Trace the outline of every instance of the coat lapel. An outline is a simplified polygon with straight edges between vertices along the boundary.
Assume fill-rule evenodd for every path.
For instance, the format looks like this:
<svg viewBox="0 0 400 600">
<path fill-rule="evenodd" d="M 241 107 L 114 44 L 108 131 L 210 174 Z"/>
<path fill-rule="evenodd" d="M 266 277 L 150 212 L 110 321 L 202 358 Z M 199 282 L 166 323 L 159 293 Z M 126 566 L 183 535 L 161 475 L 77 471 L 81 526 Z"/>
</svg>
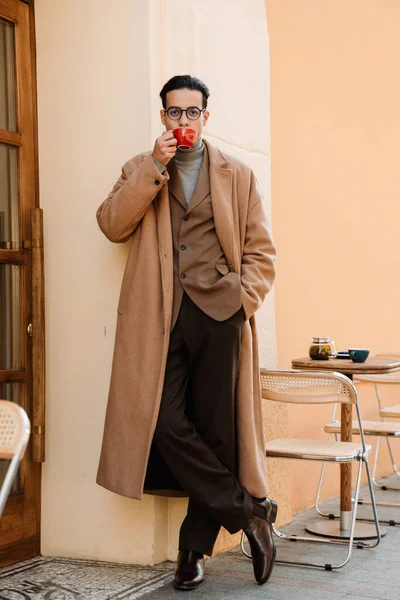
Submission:
<svg viewBox="0 0 400 600">
<path fill-rule="evenodd" d="M 209 159 L 210 186 L 215 228 L 220 243 L 223 250 L 229 266 L 232 271 L 240 273 L 240 260 L 238 255 L 239 243 L 235 243 L 235 235 L 237 228 L 234 220 L 233 203 L 233 183 L 232 170 L 227 159 L 218 148 L 215 147 L 207 141 L 205 143 L 208 149 Z"/>
</svg>

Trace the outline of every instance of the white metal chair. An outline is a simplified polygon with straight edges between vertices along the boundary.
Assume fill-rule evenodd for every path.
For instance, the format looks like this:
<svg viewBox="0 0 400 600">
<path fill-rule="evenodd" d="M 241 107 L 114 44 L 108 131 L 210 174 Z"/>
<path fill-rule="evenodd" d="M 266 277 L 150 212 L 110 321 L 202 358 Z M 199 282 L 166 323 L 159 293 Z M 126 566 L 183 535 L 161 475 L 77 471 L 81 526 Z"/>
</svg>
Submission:
<svg viewBox="0 0 400 600">
<path fill-rule="evenodd" d="M 22 408 L 15 403 L 3 400 L 0 400 L 0 459 L 6 459 L 11 461 L 0 489 L 0 518 L 1 516 L 9 494 L 20 463 L 25 451 L 30 435 L 30 422 L 26 413 Z"/>
<path fill-rule="evenodd" d="M 397 469 L 390 443 L 390 440 L 394 438 L 400 439 L 400 422 L 390 422 L 384 421 L 385 417 L 395 418 L 400 415 L 397 405 L 386 407 L 382 405 L 381 399 L 379 393 L 378 384 L 400 384 L 400 371 L 379 375 L 358 375 L 354 376 L 354 382 L 370 382 L 374 383 L 381 421 L 362 421 L 363 431 L 364 435 L 377 437 L 377 441 L 372 472 L 372 481 L 374 486 L 382 490 L 393 490 L 400 491 L 400 488 L 395 488 L 380 484 L 376 480 L 376 474 L 381 438 L 386 439 L 392 463 L 393 471 L 400 478 L 400 473 Z M 323 465 L 319 484 L 317 492 L 315 507 L 317 511 L 321 516 L 333 519 L 335 515 L 328 513 L 324 513 L 319 506 L 319 500 L 322 487 L 325 465 Z M 325 430 L 329 435 L 334 434 L 336 439 L 340 431 L 341 425 L 340 421 L 335 420 L 335 409 L 331 421 L 332 422 L 325 426 Z M 379 519 L 380 523 L 392 526 L 399 526 L 400 522 L 393 519 L 380 518 Z M 376 506 L 396 507 L 400 507 L 400 503 L 381 501 L 376 501 Z M 360 435 L 360 430 L 357 420 L 352 423 L 352 433 L 356 435 Z M 357 504 L 371 504 L 370 500 L 359 499 Z M 367 521 L 372 520 L 364 517 L 360 520 Z M 387 357 L 390 355 L 376 355 L 383 357 Z"/>
<path fill-rule="evenodd" d="M 302 562 L 295 562 L 277 559 L 277 563 L 310 567 L 319 567 L 328 570 L 338 569 L 344 566 L 349 561 L 354 543 L 359 547 L 376 547 L 380 541 L 380 532 L 374 497 L 374 493 L 368 460 L 368 455 L 372 446 L 367 446 L 363 435 L 356 388 L 348 378 L 339 373 L 286 371 L 269 371 L 261 369 L 261 386 L 263 398 L 268 400 L 298 404 L 312 404 L 349 403 L 355 406 L 358 421 L 361 433 L 361 441 L 357 443 L 343 442 L 331 440 L 299 439 L 279 439 L 271 441 L 266 444 L 266 456 L 273 458 L 286 458 L 301 459 L 326 462 L 345 463 L 359 461 L 355 496 L 358 501 L 363 464 L 366 468 L 376 529 L 376 537 L 372 543 L 354 542 L 355 525 L 358 505 L 356 500 L 353 510 L 349 540 L 345 541 L 335 538 L 288 535 L 281 532 L 273 525 L 273 530 L 275 535 L 284 540 L 299 541 L 333 544 L 348 544 L 347 556 L 344 561 L 339 564 Z M 241 547 L 244 554 L 250 558 L 244 547 L 245 534 L 242 534 Z"/>
<path fill-rule="evenodd" d="M 400 386 L 400 371 L 395 371 L 391 373 L 379 375 L 358 375 L 354 376 L 355 383 L 360 382 L 369 382 L 374 384 L 375 392 L 378 405 L 379 415 L 383 423 L 386 419 L 396 419 L 400 421 L 400 404 L 388 406 L 384 406 L 382 402 L 378 385 L 395 385 Z M 381 437 L 385 437 L 391 461 L 394 474 L 400 478 L 400 472 L 396 465 L 391 445 L 391 435 L 385 436 L 378 436 L 372 472 L 374 485 L 378 488 L 384 491 L 389 489 L 400 490 L 400 488 L 394 488 L 380 484 L 376 480 L 376 472 L 379 455 Z M 400 358 L 400 355 L 392 354 L 378 354 L 377 357 L 386 358 Z M 400 422 L 397 427 L 400 431 Z"/>
</svg>

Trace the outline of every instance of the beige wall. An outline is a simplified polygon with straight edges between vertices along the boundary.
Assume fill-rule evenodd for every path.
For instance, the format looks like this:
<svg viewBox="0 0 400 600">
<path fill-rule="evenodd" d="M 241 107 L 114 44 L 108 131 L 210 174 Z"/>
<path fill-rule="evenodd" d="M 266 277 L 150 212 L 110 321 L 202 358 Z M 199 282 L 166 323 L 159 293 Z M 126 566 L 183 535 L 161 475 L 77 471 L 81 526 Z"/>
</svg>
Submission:
<svg viewBox="0 0 400 600">
<path fill-rule="evenodd" d="M 117 300 L 128 247 L 109 244 L 96 226 L 95 211 L 118 177 L 122 164 L 131 156 L 150 147 L 160 131 L 158 91 L 171 75 L 188 70 L 204 79 L 211 89 L 209 138 L 255 167 L 265 198 L 265 209 L 270 212 L 269 88 L 268 43 L 264 1 L 254 0 L 249 6 L 246 0 L 228 1 L 120 0 L 118 10 L 107 0 L 36 0 L 39 126 L 40 197 L 45 216 L 47 371 L 47 457 L 43 472 L 42 551 L 45 555 L 71 556 L 148 564 L 176 556 L 178 528 L 185 510 L 185 501 L 147 497 L 141 502 L 119 497 L 94 484 L 106 404 L 115 328 Z M 260 312 L 262 363 L 273 366 L 276 359 L 273 294 Z M 271 467 L 271 487 L 285 497 L 281 468 Z M 285 415 L 271 409 L 266 417 L 270 425 L 279 417 L 281 427 L 285 427 Z M 223 536 L 219 549 L 235 542 Z M 262 114 L 255 128 L 251 117 Z M 289 514 L 283 502 L 281 515 Z"/>
<path fill-rule="evenodd" d="M 99 233 L 95 218 L 96 208 L 112 186 L 124 161 L 150 144 L 148 107 L 149 97 L 148 63 L 142 49 L 148 47 L 147 10 L 141 10 L 142 2 L 124 1 L 123 10 L 116 11 L 109 2 L 72 0 L 67 3 L 60 0 L 37 0 L 36 7 L 39 131 L 40 200 L 45 215 L 46 265 L 47 442 L 42 491 L 42 554 L 131 561 L 146 563 L 154 560 L 157 537 L 163 533 L 154 527 L 157 505 L 166 501 L 146 497 L 142 503 L 113 495 L 94 484 L 100 446 L 115 327 L 115 309 L 127 249 L 110 243 Z"/>
<path fill-rule="evenodd" d="M 370 347 L 372 352 L 400 352 L 400 324 L 398 275 L 400 264 L 398 225 L 400 221 L 398 151 L 400 135 L 400 82 L 398 64 L 400 53 L 400 5 L 396 2 L 353 0 L 345 3 L 334 0 L 266 0 L 270 39 L 271 70 L 272 192 L 275 236 L 278 247 L 278 275 L 276 285 L 276 319 L 279 368 L 290 368 L 292 358 L 306 355 L 312 335 L 330 335 L 341 350 L 353 346 Z M 318 469 L 291 462 L 293 509 L 298 510 L 312 504 Z M 322 429 L 327 417 L 320 409 L 309 419 L 301 408 L 290 408 L 289 435 L 324 435 Z M 363 417 L 377 418 L 372 390 L 365 386 L 360 391 Z M 327 494 L 338 495 L 338 477 L 332 473 Z M 389 472 L 388 463 L 383 460 L 379 473 Z M 393 394 L 387 390 L 385 396 L 390 401 Z"/>
</svg>

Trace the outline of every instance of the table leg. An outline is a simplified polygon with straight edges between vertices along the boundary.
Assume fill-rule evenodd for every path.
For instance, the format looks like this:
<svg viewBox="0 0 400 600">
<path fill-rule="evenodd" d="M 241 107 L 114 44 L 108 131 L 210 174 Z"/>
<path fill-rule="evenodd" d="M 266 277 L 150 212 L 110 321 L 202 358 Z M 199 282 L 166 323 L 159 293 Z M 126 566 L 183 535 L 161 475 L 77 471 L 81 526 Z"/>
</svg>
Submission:
<svg viewBox="0 0 400 600">
<path fill-rule="evenodd" d="M 350 531 L 352 514 L 352 464 L 350 463 L 340 464 L 340 527 L 341 531 L 346 532 Z M 348 442 L 352 441 L 352 404 L 341 404 L 341 441 Z"/>
</svg>

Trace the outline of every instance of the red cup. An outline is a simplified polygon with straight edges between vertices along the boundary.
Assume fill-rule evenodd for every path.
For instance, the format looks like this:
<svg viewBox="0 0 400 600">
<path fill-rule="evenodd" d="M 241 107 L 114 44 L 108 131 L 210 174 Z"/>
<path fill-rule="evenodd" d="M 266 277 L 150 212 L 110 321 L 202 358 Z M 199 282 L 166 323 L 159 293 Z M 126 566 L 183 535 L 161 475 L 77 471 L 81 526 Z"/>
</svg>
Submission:
<svg viewBox="0 0 400 600">
<path fill-rule="evenodd" d="M 191 128 L 177 128 L 172 131 L 174 136 L 178 143 L 177 144 L 178 149 L 183 150 L 188 150 L 192 147 L 195 142 L 197 134 L 195 130 Z"/>
</svg>

